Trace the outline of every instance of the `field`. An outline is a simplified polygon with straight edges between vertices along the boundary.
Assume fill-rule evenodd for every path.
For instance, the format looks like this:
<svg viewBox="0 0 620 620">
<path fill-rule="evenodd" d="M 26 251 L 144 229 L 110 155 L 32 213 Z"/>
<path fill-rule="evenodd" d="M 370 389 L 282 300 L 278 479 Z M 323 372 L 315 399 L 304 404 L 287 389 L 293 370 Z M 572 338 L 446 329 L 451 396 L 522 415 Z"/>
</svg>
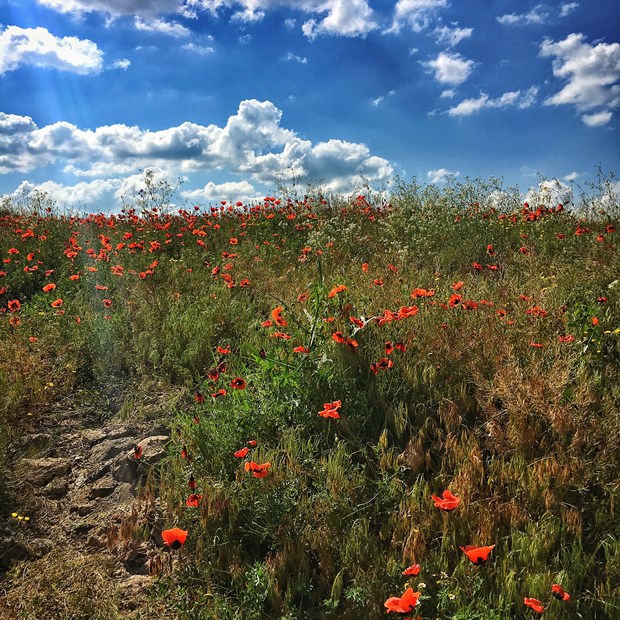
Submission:
<svg viewBox="0 0 620 620">
<path fill-rule="evenodd" d="M 541 617 L 552 619 L 620 618 L 620 272 L 618 203 L 610 198 L 580 205 L 523 204 L 516 191 L 497 192 L 495 182 L 478 180 L 438 187 L 401 182 L 387 199 L 371 192 L 349 198 L 284 190 L 254 206 L 231 202 L 208 208 L 169 209 L 165 188 L 153 186 L 117 215 L 68 216 L 45 204 L 6 205 L 0 216 L 0 342 L 1 522 L 8 537 L 24 544 L 29 559 L 13 562 L 0 582 L 1 618 L 157 618 L 208 619 L 405 618 L 471 620 Z M 44 458 L 70 460 L 86 434 L 122 427 L 122 450 L 111 467 L 133 467 L 131 510 L 101 527 L 101 545 L 90 545 L 72 494 L 78 483 L 71 477 L 50 504 L 28 467 Z M 130 610 L 122 582 L 138 572 L 144 581 Z M 188 539 L 167 545 L 161 532 L 177 527 Z M 163 438 L 161 451 L 149 461 L 152 434 Z M 47 550 L 32 547 L 45 532 L 54 532 Z M 91 502 L 91 520 L 104 503 L 104 491 Z M 140 571 L 127 548 L 143 550 Z"/>
</svg>

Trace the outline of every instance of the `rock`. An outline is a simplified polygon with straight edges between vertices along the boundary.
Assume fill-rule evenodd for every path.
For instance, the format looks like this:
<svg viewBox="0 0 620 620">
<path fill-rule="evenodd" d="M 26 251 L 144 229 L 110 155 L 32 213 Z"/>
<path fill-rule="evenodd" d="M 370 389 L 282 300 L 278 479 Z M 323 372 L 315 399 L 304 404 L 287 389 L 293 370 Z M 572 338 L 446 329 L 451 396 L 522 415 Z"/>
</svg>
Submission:
<svg viewBox="0 0 620 620">
<path fill-rule="evenodd" d="M 47 433 L 35 433 L 26 435 L 21 439 L 17 445 L 18 450 L 23 451 L 34 450 L 39 451 L 46 447 L 49 443 L 51 435 Z"/>
<path fill-rule="evenodd" d="M 154 435 L 141 440 L 138 444 L 142 449 L 142 457 L 139 459 L 140 463 L 145 463 L 151 465 L 156 463 L 166 456 L 166 445 L 169 441 L 169 437 L 166 435 Z"/>
<path fill-rule="evenodd" d="M 132 484 L 136 482 L 138 478 L 138 467 L 137 462 L 132 455 L 121 455 L 116 460 L 112 468 L 112 475 L 114 479 L 120 482 L 132 483 Z"/>
<path fill-rule="evenodd" d="M 132 437 L 134 434 L 133 430 L 121 426 L 111 430 L 107 434 L 107 440 L 111 440 L 123 438 Z"/>
<path fill-rule="evenodd" d="M 54 543 L 49 539 L 43 538 L 41 539 L 35 539 L 29 542 L 29 546 L 33 553 L 39 557 L 44 555 L 48 553 L 53 549 Z"/>
<path fill-rule="evenodd" d="M 89 495 L 89 499 L 93 499 L 105 497 L 113 493 L 115 489 L 116 485 L 115 481 L 109 476 L 98 481 L 91 489 Z"/>
<path fill-rule="evenodd" d="M 112 462 L 106 462 L 103 466 L 99 467 L 90 474 L 87 478 L 88 482 L 93 482 L 99 479 L 110 472 L 112 468 Z M 76 485 L 77 487 L 77 482 Z"/>
<path fill-rule="evenodd" d="M 105 440 L 93 448 L 90 458 L 90 461 L 94 463 L 98 463 L 107 461 L 115 457 L 126 450 L 129 447 L 125 441 L 119 441 Z"/>
<path fill-rule="evenodd" d="M 105 439 L 107 435 L 102 430 L 98 429 L 87 429 L 82 432 L 82 440 L 91 446 Z"/>
<path fill-rule="evenodd" d="M 86 542 L 86 546 L 99 549 L 106 547 L 106 543 L 103 539 L 93 534 L 89 536 Z"/>
<path fill-rule="evenodd" d="M 54 499 L 58 499 L 62 497 L 67 493 L 68 489 L 68 484 L 65 479 L 59 478 L 55 478 L 46 485 L 40 493 L 42 496 Z"/>
<path fill-rule="evenodd" d="M 76 513 L 80 516 L 85 516 L 91 513 L 94 508 L 93 504 L 89 503 L 85 503 L 83 504 L 75 504 L 70 507 L 70 512 Z"/>
<path fill-rule="evenodd" d="M 71 466 L 70 460 L 65 458 L 42 458 L 38 459 L 24 459 L 23 463 L 27 470 L 28 481 L 32 484 L 40 486 L 44 486 L 54 478 L 66 474 L 69 470 Z"/>
<path fill-rule="evenodd" d="M 0 569 L 5 570 L 9 568 L 12 563 L 29 559 L 33 556 L 32 551 L 26 544 L 11 537 L 3 539 L 0 539 Z"/>
</svg>

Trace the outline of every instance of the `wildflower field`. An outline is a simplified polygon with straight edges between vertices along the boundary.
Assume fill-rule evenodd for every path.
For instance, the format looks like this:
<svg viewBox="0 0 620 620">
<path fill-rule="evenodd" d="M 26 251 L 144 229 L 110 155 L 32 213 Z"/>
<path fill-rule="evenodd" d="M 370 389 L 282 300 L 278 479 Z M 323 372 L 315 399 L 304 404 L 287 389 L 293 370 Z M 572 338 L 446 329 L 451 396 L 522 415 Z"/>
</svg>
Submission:
<svg viewBox="0 0 620 620">
<path fill-rule="evenodd" d="M 45 514 L 22 489 L 18 475 L 19 438 L 35 431 L 58 409 L 77 419 L 93 401 L 100 421 L 154 421 L 170 430 L 165 454 L 136 485 L 137 508 L 121 536 L 149 549 L 151 582 L 144 606 L 123 613 L 120 594 L 100 579 L 62 611 L 44 611 L 70 582 L 15 596 L 29 561 L 12 566 L 0 584 L 11 618 L 333 619 L 413 618 L 466 620 L 620 618 L 620 264 L 618 204 L 608 201 L 595 205 L 523 204 L 516 193 L 491 194 L 491 182 L 470 181 L 439 188 L 402 182 L 387 200 L 370 192 L 350 199 L 313 192 L 306 196 L 283 192 L 251 206 L 230 201 L 215 207 L 174 209 L 148 202 L 114 215 L 71 216 L 37 205 L 0 212 L 0 418 L 2 449 L 0 519 L 23 536 L 46 529 Z M 127 441 L 125 459 L 142 460 L 141 442 Z M 15 524 L 17 515 L 29 514 L 29 523 Z M 98 575 L 96 565 L 78 574 Z"/>
</svg>

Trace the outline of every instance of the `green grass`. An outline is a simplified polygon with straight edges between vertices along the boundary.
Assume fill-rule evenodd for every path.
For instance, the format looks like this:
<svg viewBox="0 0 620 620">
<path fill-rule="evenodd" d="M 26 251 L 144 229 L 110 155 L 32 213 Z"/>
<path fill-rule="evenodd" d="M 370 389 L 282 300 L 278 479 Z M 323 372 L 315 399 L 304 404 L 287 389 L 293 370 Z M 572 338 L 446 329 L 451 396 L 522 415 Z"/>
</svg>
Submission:
<svg viewBox="0 0 620 620">
<path fill-rule="evenodd" d="M 10 439 L 45 415 L 52 403 L 78 391 L 106 394 L 122 417 L 157 411 L 173 428 L 177 451 L 163 463 L 159 488 L 166 525 L 179 524 L 190 532 L 175 573 L 160 576 L 157 592 L 180 618 L 385 618 L 384 601 L 412 586 L 423 593 L 418 609 L 422 618 L 489 619 L 535 617 L 523 603 L 525 595 L 543 600 L 546 618 L 610 618 L 620 612 L 620 571 L 618 457 L 620 450 L 620 300 L 617 204 L 594 216 L 571 210 L 524 208 L 513 190 L 491 207 L 486 200 L 498 182 L 470 181 L 441 188 L 401 183 L 387 204 L 378 197 L 289 199 L 215 213 L 190 210 L 166 214 L 153 211 L 81 217 L 7 212 L 0 219 L 0 255 L 6 258 L 0 283 L 0 340 L 0 416 L 2 433 Z M 495 544 L 489 563 L 474 567 L 458 547 Z M 451 514 L 438 511 L 429 497 L 449 488 L 463 500 Z M 184 506 L 192 473 L 204 498 L 199 509 Z M 253 478 L 242 463 L 271 463 L 266 478 Z M 342 400 L 339 420 L 319 417 L 325 403 Z M 550 584 L 557 582 L 573 595 L 568 604 L 552 599 Z M 419 577 L 408 580 L 400 574 L 412 562 L 423 566 Z M 263 327 L 278 306 L 287 325 Z M 232 456 L 250 440 L 259 442 L 243 461 Z M 339 331 L 359 346 L 336 343 L 332 333 Z M 409 318 L 394 318 L 400 307 L 416 305 Z M 434 289 L 434 296 L 411 298 L 415 288 Z M 380 358 L 390 358 L 392 367 L 371 371 Z M 247 382 L 243 391 L 230 386 L 236 376 Z M 190 464 L 180 456 L 182 445 L 194 456 Z M 406 345 L 387 355 L 386 342 Z M 20 300 L 21 310 L 8 311 L 9 300 Z M 358 329 L 349 317 L 361 318 L 366 326 Z M 41 289 L 52 281 L 57 288 L 47 294 Z M 347 289 L 329 296 L 338 284 Z"/>
</svg>

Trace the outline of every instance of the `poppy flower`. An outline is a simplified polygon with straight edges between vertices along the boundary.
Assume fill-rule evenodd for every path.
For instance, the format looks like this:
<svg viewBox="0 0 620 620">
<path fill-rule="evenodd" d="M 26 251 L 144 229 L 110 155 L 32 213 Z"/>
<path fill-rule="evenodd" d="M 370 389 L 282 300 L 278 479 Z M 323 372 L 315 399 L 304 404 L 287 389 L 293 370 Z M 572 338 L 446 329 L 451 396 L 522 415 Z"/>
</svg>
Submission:
<svg viewBox="0 0 620 620">
<path fill-rule="evenodd" d="M 343 403 L 339 400 L 329 403 L 325 403 L 323 410 L 318 412 L 321 417 L 337 419 L 340 418 L 338 411 L 342 404 Z"/>
<path fill-rule="evenodd" d="M 244 379 L 239 377 L 234 379 L 231 382 L 231 387 L 234 389 L 240 390 L 244 390 L 246 387 L 246 383 Z"/>
<path fill-rule="evenodd" d="M 331 290 L 328 294 L 328 298 L 331 298 L 330 299 L 334 297 L 339 293 L 345 291 L 348 287 L 345 285 L 338 285 L 331 289 Z"/>
<path fill-rule="evenodd" d="M 195 393 L 194 398 L 194 399 L 197 404 L 201 404 L 204 403 L 204 395 L 198 392 L 199 393 Z"/>
<path fill-rule="evenodd" d="M 567 343 L 572 342 L 575 340 L 574 336 L 570 335 L 566 335 L 564 336 L 558 336 L 558 341 L 563 343 Z"/>
<path fill-rule="evenodd" d="M 599 319 L 596 317 L 592 317 L 591 322 L 593 326 L 597 326 L 599 323 Z"/>
<path fill-rule="evenodd" d="M 105 308 L 110 308 L 112 305 L 112 300 L 108 299 L 104 299 L 103 298 L 102 303 Z"/>
<path fill-rule="evenodd" d="M 213 398 L 217 398 L 222 396 L 226 396 L 227 393 L 225 389 L 221 388 L 215 392 L 211 394 L 212 399 Z"/>
<path fill-rule="evenodd" d="M 10 300 L 7 305 L 7 306 L 9 310 L 14 312 L 20 310 L 21 306 L 19 300 L 14 299 L 16 300 Z"/>
<path fill-rule="evenodd" d="M 435 507 L 448 512 L 453 510 L 458 507 L 461 501 L 461 498 L 453 495 L 450 490 L 445 490 L 440 497 L 433 495 L 431 496 L 434 502 Z"/>
<path fill-rule="evenodd" d="M 490 552 L 491 552 L 495 545 L 479 547 L 469 545 L 464 547 L 460 547 L 461 549 L 466 555 L 470 561 L 476 565 L 481 565 L 488 561 Z"/>
<path fill-rule="evenodd" d="M 189 507 L 199 507 L 200 500 L 202 499 L 202 495 L 200 494 L 193 493 L 188 497 L 186 501 L 186 505 Z"/>
<path fill-rule="evenodd" d="M 452 287 L 454 291 L 458 291 L 459 290 L 464 286 L 464 282 L 463 281 L 459 281 L 459 282 L 454 283 Z"/>
<path fill-rule="evenodd" d="M 303 293 L 299 295 L 298 294 L 297 301 L 302 302 L 304 302 L 308 300 L 309 298 L 309 294 L 307 293 Z"/>
<path fill-rule="evenodd" d="M 189 479 L 188 480 L 188 487 L 193 490 L 196 488 L 196 482 L 193 475 L 190 475 Z"/>
<path fill-rule="evenodd" d="M 308 354 L 310 351 L 309 349 L 301 345 L 293 348 L 293 352 L 298 353 Z"/>
<path fill-rule="evenodd" d="M 288 325 L 288 322 L 282 317 L 282 313 L 284 308 L 280 306 L 274 309 L 271 313 L 271 315 L 276 325 L 283 327 Z"/>
<path fill-rule="evenodd" d="M 62 306 L 63 302 L 63 300 L 61 299 L 57 299 L 51 303 L 51 306 L 54 308 L 58 308 Z"/>
<path fill-rule="evenodd" d="M 49 283 L 42 288 L 43 292 L 49 292 L 55 289 L 56 289 L 56 284 L 52 283 Z"/>
<path fill-rule="evenodd" d="M 256 447 L 257 445 L 257 440 L 248 440 L 247 442 L 248 446 L 252 447 Z"/>
<path fill-rule="evenodd" d="M 463 297 L 459 294 L 455 293 L 450 296 L 449 302 L 449 306 L 451 307 L 455 307 L 461 302 L 462 298 Z"/>
<path fill-rule="evenodd" d="M 419 564 L 414 564 L 406 568 L 402 573 L 402 575 L 407 576 L 416 576 L 420 573 L 421 567 Z"/>
<path fill-rule="evenodd" d="M 551 589 L 553 596 L 557 599 L 561 601 L 569 601 L 571 598 L 570 594 L 565 591 L 561 585 L 557 584 L 553 584 Z"/>
<path fill-rule="evenodd" d="M 408 588 L 400 598 L 396 597 L 392 597 L 387 599 L 384 604 L 388 611 L 388 612 L 393 612 L 405 614 L 411 612 L 417 604 L 421 593 L 419 592 L 414 592 L 412 588 Z"/>
<path fill-rule="evenodd" d="M 536 612 L 540 614 L 544 613 L 544 607 L 542 603 L 538 599 L 532 598 L 524 597 L 524 604 L 532 609 Z"/>
<path fill-rule="evenodd" d="M 134 452 L 133 455 L 134 459 L 139 460 L 142 456 L 143 451 L 142 447 L 134 443 L 133 448 Z"/>
<path fill-rule="evenodd" d="M 269 462 L 261 464 L 252 461 L 245 463 L 245 470 L 250 471 L 255 478 L 265 478 L 268 474 L 268 469 L 271 467 Z"/>
<path fill-rule="evenodd" d="M 249 449 L 248 447 L 244 447 L 244 448 L 238 450 L 234 453 L 234 457 L 237 458 L 243 458 L 249 453 Z"/>
<path fill-rule="evenodd" d="M 186 446 L 183 446 L 181 452 L 181 457 L 189 462 L 191 462 L 192 458 L 187 449 Z"/>
<path fill-rule="evenodd" d="M 175 550 L 180 548 L 185 542 L 188 534 L 188 532 L 179 528 L 174 528 L 162 531 L 162 537 L 166 545 Z"/>
</svg>

